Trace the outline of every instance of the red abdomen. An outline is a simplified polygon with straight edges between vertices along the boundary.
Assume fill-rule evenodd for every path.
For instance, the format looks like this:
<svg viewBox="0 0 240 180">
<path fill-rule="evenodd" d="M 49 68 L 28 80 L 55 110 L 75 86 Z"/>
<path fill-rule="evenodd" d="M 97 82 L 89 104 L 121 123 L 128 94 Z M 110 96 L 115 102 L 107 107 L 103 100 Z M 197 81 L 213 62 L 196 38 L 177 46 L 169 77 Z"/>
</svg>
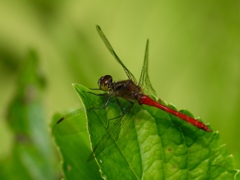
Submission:
<svg viewBox="0 0 240 180">
<path fill-rule="evenodd" d="M 153 106 L 160 109 L 165 111 L 176 116 L 185 121 L 195 126 L 208 132 L 212 132 L 211 131 L 206 125 L 199 121 L 191 117 L 181 113 L 168 107 L 161 104 L 155 101 L 149 97 L 145 95 L 142 95 L 139 100 L 138 100 L 140 104 L 144 104 L 146 105 Z"/>
</svg>

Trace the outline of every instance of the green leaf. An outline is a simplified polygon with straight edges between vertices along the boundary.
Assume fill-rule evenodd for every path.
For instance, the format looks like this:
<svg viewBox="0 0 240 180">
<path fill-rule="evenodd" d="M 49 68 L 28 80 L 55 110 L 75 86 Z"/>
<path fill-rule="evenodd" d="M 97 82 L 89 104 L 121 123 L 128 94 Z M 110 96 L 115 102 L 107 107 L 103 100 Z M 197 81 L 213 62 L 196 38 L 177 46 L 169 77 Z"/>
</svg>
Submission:
<svg viewBox="0 0 240 180">
<path fill-rule="evenodd" d="M 55 159 L 51 142 L 47 127 L 46 119 L 44 113 L 44 109 L 41 100 L 41 88 L 43 87 L 42 78 L 38 73 L 38 57 L 35 51 L 29 51 L 21 66 L 21 70 L 18 76 L 19 77 L 16 91 L 13 99 L 9 106 L 8 111 L 7 123 L 14 136 L 14 141 L 12 146 L 11 155 L 10 155 L 0 162 L 0 179 L 55 179 L 55 174 L 54 165 Z"/>
<path fill-rule="evenodd" d="M 86 127 L 86 120 L 85 111 L 75 111 L 63 117 L 66 119 L 60 123 L 56 124 L 57 121 L 62 118 L 62 114 L 55 114 L 53 118 L 52 124 L 53 128 L 53 134 L 55 138 L 55 141 L 59 148 L 62 158 L 62 168 L 66 179 L 101 179 L 97 165 L 95 161 L 87 162 L 87 158 L 91 152 L 89 144 L 89 138 Z"/>
<path fill-rule="evenodd" d="M 121 118 L 113 118 L 119 116 L 121 111 L 113 97 L 105 109 L 93 109 L 91 108 L 86 111 L 86 116 L 81 116 L 78 123 L 87 121 L 87 126 L 93 152 L 89 157 L 89 161 L 95 156 L 102 178 L 115 179 L 179 179 L 236 179 L 238 171 L 234 169 L 232 156 L 227 154 L 226 147 L 220 143 L 218 131 L 209 133 L 195 127 L 183 121 L 176 117 L 156 108 L 143 105 L 134 104 L 130 110 Z M 80 169 L 74 168 L 74 172 L 70 172 L 64 167 L 64 173 L 75 174 L 74 178 L 81 177 L 77 175 L 81 170 L 82 164 L 87 163 L 83 160 L 79 160 L 82 155 L 83 147 L 80 145 L 82 140 L 64 136 L 69 141 L 73 142 L 79 149 L 68 147 L 68 156 L 71 152 L 71 159 L 64 153 L 62 154 L 65 162 L 71 161 Z M 81 99 L 85 107 L 103 107 L 107 99 L 104 97 L 96 96 L 87 92 L 91 91 L 76 83 L 74 87 Z M 123 100 L 119 100 L 122 107 L 129 107 L 129 103 Z M 60 144 L 57 142 L 61 149 L 67 146 L 64 143 Z M 78 122 L 72 121 L 71 127 Z M 181 112 L 192 115 L 186 111 Z M 71 123 L 66 120 L 64 124 Z M 64 128 L 60 124 L 59 129 Z"/>
<path fill-rule="evenodd" d="M 89 148 L 88 134 L 86 130 L 78 133 L 75 133 L 71 134 L 64 136 L 60 133 L 64 133 L 65 129 L 60 123 L 61 127 L 53 128 L 55 129 L 53 134 L 55 138 L 55 141 L 59 148 L 62 158 L 62 168 L 66 179 L 101 179 L 98 170 L 98 168 L 95 161 L 88 163 L 87 160 L 88 155 L 91 153 L 90 146 Z M 63 116 L 60 114 L 55 114 L 53 118 L 53 122 L 55 122 L 61 118 Z M 83 126 L 84 124 L 84 119 L 79 119 L 79 121 L 83 120 Z M 65 125 L 69 122 L 63 122 L 64 126 Z M 63 130 L 60 129 L 63 128 Z M 86 127 L 86 122 L 85 125 Z"/>
</svg>

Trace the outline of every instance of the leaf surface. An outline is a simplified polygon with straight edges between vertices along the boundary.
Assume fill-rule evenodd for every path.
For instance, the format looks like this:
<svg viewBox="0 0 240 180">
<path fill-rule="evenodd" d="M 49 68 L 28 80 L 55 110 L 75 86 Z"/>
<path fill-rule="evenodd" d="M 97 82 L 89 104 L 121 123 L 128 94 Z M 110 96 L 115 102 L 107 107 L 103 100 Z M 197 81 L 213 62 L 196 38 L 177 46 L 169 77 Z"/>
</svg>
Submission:
<svg viewBox="0 0 240 180">
<path fill-rule="evenodd" d="M 102 109 L 86 110 L 86 116 L 81 116 L 80 122 L 87 122 L 87 127 L 93 151 L 89 158 L 90 160 L 95 157 L 102 176 L 108 179 L 201 179 L 236 179 L 238 171 L 234 169 L 232 156 L 227 154 L 226 147 L 220 143 L 218 132 L 214 132 L 208 133 L 189 124 L 176 117 L 154 107 L 142 106 L 135 103 L 122 118 L 116 118 L 122 112 L 113 98 L 106 108 Z M 99 108 L 105 104 L 106 98 L 101 97 L 90 94 L 86 88 L 76 83 L 74 87 L 85 107 L 93 107 L 97 103 Z M 72 160 L 76 164 L 87 163 L 85 162 L 80 162 L 77 157 L 81 154 L 83 148 L 80 148 Z M 129 103 L 123 100 L 119 100 L 122 107 L 128 107 Z M 74 141 L 77 145 L 81 143 L 81 139 Z M 63 154 L 64 161 L 68 161 L 68 157 Z M 193 116 L 187 111 L 180 111 L 191 116 Z M 59 144 L 62 149 L 64 144 Z M 70 137 L 68 141 L 72 141 Z"/>
</svg>

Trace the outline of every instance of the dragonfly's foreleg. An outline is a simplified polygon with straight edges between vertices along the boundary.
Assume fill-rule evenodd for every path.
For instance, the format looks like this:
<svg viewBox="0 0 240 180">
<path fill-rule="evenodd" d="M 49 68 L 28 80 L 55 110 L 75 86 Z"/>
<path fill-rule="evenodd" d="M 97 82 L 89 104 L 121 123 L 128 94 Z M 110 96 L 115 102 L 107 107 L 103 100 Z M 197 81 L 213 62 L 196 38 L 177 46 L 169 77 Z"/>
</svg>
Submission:
<svg viewBox="0 0 240 180">
<path fill-rule="evenodd" d="M 108 96 L 108 97 L 104 105 L 99 107 L 92 107 L 95 109 L 105 109 L 107 105 L 108 105 L 111 98 L 111 95 L 110 97 L 109 94 L 105 93 L 101 94 L 97 94 L 92 92 L 87 92 L 96 96 L 103 97 L 107 97 Z"/>
<path fill-rule="evenodd" d="M 109 103 L 109 102 L 112 97 L 113 96 L 109 96 L 106 102 L 102 108 L 103 109 L 105 109 Z"/>
<path fill-rule="evenodd" d="M 98 109 L 105 109 L 109 103 L 109 102 L 112 97 L 113 96 L 109 96 L 107 100 L 103 106 L 99 108 L 95 108 Z M 101 96 L 106 96 L 106 94 L 96 94 L 94 95 Z M 107 95 L 108 95 L 108 94 L 107 93 Z"/>
</svg>

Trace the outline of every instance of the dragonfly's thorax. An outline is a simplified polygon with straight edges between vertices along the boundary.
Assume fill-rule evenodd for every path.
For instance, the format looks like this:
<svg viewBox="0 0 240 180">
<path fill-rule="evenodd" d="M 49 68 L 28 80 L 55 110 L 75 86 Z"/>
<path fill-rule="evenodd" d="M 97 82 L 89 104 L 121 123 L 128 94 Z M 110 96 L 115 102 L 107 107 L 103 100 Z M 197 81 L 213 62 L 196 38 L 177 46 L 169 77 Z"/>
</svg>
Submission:
<svg viewBox="0 0 240 180">
<path fill-rule="evenodd" d="M 107 91 L 111 96 L 120 97 L 124 99 L 132 102 L 136 100 L 137 101 L 141 104 L 139 100 L 140 99 L 142 95 L 142 91 L 140 87 L 141 86 L 136 85 L 132 80 L 125 80 L 114 82 L 112 81 L 112 77 L 109 75 L 104 75 L 106 76 L 102 76 L 99 80 L 98 83 L 100 90 Z"/>
<path fill-rule="evenodd" d="M 120 97 L 124 99 L 132 102 L 139 99 L 142 93 L 141 88 L 137 85 L 131 80 L 124 80 L 120 81 L 114 82 L 112 84 L 112 89 L 110 89 L 109 94 L 114 95 L 112 96 Z"/>
</svg>

